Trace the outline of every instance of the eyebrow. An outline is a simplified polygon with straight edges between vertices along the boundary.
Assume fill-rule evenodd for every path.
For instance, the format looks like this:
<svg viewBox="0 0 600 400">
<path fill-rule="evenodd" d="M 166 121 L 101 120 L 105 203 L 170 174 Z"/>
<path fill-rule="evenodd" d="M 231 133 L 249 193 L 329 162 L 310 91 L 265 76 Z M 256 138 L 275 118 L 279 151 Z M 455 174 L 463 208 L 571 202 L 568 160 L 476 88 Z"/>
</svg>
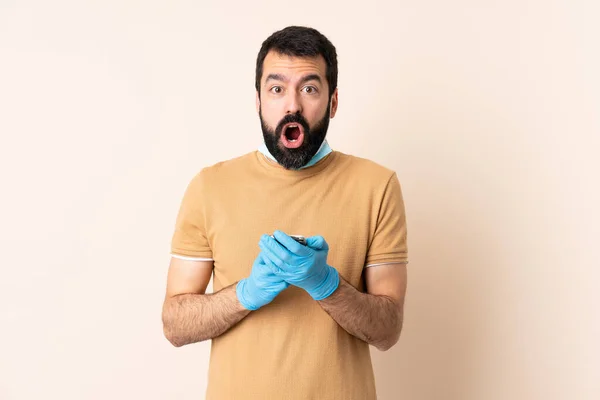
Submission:
<svg viewBox="0 0 600 400">
<path fill-rule="evenodd" d="M 309 74 L 301 79 L 300 82 L 301 83 L 305 83 L 309 81 L 314 80 L 318 82 L 320 85 L 322 82 L 320 76 L 316 74 Z"/>
<path fill-rule="evenodd" d="M 310 74 L 305 76 L 301 79 L 299 83 L 301 84 L 313 80 L 317 81 L 320 84 L 322 84 L 322 80 L 320 76 L 317 74 Z M 272 73 L 267 76 L 265 83 L 269 82 L 271 80 L 283 81 L 284 82 L 288 80 L 285 76 L 281 74 Z"/>
</svg>

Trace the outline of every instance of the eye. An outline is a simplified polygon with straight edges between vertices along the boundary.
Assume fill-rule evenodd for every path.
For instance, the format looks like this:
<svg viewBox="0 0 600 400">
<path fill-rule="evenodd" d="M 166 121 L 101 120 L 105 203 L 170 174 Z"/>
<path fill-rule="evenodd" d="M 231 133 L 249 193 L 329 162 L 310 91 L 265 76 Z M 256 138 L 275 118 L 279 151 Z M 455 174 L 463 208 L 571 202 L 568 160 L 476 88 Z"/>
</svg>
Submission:
<svg viewBox="0 0 600 400">
<path fill-rule="evenodd" d="M 305 93 L 310 94 L 316 94 L 317 92 L 317 88 L 313 86 L 306 86 L 302 89 Z"/>
<path fill-rule="evenodd" d="M 272 93 L 277 94 L 282 93 L 283 89 L 279 86 L 275 86 L 270 89 L 270 90 Z"/>
</svg>

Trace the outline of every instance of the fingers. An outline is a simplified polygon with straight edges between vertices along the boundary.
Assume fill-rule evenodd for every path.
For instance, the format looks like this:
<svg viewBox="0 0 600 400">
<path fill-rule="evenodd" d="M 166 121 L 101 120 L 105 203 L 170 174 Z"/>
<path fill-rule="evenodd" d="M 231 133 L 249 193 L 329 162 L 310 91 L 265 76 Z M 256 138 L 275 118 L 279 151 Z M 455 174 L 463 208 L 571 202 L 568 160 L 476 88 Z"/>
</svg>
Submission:
<svg viewBox="0 0 600 400">
<path fill-rule="evenodd" d="M 273 235 L 278 242 L 285 247 L 291 252 L 297 255 L 302 256 L 308 256 L 311 251 L 304 246 L 299 243 L 291 237 L 280 230 L 275 230 Z"/>
<path fill-rule="evenodd" d="M 264 249 L 260 254 L 262 262 L 271 272 L 277 275 L 279 275 L 283 273 L 283 271 L 266 255 Z"/>
<path fill-rule="evenodd" d="M 268 235 L 262 235 L 262 236 L 259 242 L 259 246 L 271 259 L 278 267 L 283 268 L 285 267 L 281 264 L 291 264 L 293 259 L 296 256 L 292 253 L 284 246 L 276 240 Z"/>
<path fill-rule="evenodd" d="M 306 238 L 307 246 L 314 249 L 321 250 L 328 250 L 329 248 L 327 243 L 323 237 L 324 236 L 316 235 L 318 236 L 313 236 Z"/>
<path fill-rule="evenodd" d="M 262 251 L 263 257 L 267 265 L 271 264 L 280 270 L 285 268 L 285 263 L 282 257 L 285 257 L 287 250 L 277 243 L 271 238 L 269 237 L 264 240 L 259 241 L 259 246 Z M 269 243 L 268 240 L 269 239 L 276 243 Z"/>
</svg>

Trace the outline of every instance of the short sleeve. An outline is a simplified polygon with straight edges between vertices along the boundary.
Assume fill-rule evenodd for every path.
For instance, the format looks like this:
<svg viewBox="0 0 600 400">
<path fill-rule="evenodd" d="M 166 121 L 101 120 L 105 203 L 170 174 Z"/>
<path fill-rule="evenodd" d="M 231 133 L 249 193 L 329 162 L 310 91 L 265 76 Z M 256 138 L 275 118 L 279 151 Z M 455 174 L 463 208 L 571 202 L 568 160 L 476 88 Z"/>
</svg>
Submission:
<svg viewBox="0 0 600 400">
<path fill-rule="evenodd" d="M 186 189 L 176 218 L 175 229 L 172 237 L 171 246 L 171 255 L 177 258 L 211 260 L 212 258 L 212 251 L 208 243 L 206 230 L 205 217 L 206 204 L 205 199 L 207 194 L 205 181 L 202 171 L 191 180 Z"/>
<path fill-rule="evenodd" d="M 407 232 L 406 220 L 404 203 L 400 184 L 396 173 L 394 172 L 388 182 L 382 198 L 377 219 L 377 223 L 375 232 L 367 253 L 365 264 L 366 267 L 370 267 L 384 264 L 395 263 L 408 263 Z"/>
</svg>

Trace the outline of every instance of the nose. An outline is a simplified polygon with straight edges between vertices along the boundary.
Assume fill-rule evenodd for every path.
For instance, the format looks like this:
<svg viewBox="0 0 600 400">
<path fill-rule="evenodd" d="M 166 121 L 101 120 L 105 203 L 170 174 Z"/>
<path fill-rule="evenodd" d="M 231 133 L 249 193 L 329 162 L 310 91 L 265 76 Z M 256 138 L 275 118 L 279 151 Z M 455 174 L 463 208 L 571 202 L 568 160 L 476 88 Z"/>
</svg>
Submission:
<svg viewBox="0 0 600 400">
<path fill-rule="evenodd" d="M 302 111 L 301 103 L 300 103 L 298 94 L 294 92 L 289 92 L 287 96 L 286 103 L 286 114 L 292 114 L 301 113 Z"/>
</svg>

